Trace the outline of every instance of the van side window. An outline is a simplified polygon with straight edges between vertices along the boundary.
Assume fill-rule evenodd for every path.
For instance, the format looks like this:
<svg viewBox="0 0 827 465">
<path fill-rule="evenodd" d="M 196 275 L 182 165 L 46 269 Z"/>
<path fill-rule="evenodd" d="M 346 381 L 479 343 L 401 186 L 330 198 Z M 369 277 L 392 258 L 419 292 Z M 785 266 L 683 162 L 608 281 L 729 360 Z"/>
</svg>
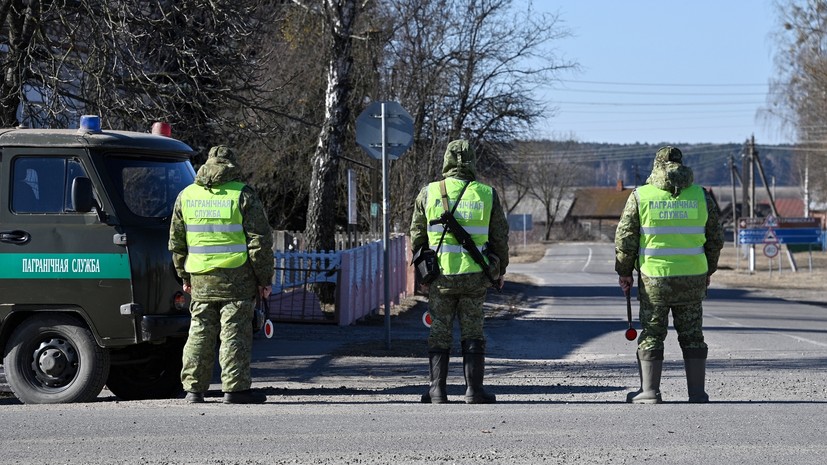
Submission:
<svg viewBox="0 0 827 465">
<path fill-rule="evenodd" d="M 47 157 L 16 157 L 13 164 L 12 210 L 17 213 L 63 213 L 71 210 L 71 182 L 76 177 L 86 175 L 78 160 L 69 158 Z"/>
</svg>

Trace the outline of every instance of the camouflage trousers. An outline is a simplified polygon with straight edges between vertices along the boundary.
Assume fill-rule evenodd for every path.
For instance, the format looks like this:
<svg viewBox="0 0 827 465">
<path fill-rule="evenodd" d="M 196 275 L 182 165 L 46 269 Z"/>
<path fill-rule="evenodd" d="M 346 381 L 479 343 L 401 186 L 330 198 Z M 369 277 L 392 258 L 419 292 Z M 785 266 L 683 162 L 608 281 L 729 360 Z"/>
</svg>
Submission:
<svg viewBox="0 0 827 465">
<path fill-rule="evenodd" d="M 461 340 L 484 340 L 483 326 L 484 320 L 483 306 L 486 296 L 486 290 L 482 289 L 480 293 L 466 294 L 446 294 L 435 291 L 429 292 L 429 309 L 432 319 L 428 341 L 428 349 L 451 349 L 453 334 L 453 322 L 455 318 L 459 320 Z"/>
<path fill-rule="evenodd" d="M 205 392 L 209 388 L 214 364 L 217 338 L 221 340 L 218 352 L 221 371 L 222 392 L 232 392 L 246 390 L 251 386 L 250 366 L 252 345 L 252 324 L 254 299 L 235 301 L 192 301 L 190 306 L 191 322 L 187 341 L 183 351 L 183 366 L 181 377 L 184 390 L 188 392 Z"/>
<path fill-rule="evenodd" d="M 667 335 L 668 320 L 671 309 L 674 327 L 678 334 L 678 341 L 681 349 L 706 349 L 707 345 L 704 341 L 702 326 L 703 318 L 702 302 L 682 305 L 653 305 L 643 298 L 640 302 L 640 312 L 639 317 L 642 326 L 642 330 L 638 339 L 638 349 L 650 351 L 664 349 L 664 341 Z"/>
</svg>

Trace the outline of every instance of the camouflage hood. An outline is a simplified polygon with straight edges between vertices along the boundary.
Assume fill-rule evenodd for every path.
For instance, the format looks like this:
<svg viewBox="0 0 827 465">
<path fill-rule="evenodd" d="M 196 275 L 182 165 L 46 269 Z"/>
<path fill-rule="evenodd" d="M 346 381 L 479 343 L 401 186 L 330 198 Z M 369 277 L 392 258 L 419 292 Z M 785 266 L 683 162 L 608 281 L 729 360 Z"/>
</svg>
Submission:
<svg viewBox="0 0 827 465">
<path fill-rule="evenodd" d="M 471 181 L 476 180 L 476 153 L 467 140 L 454 140 L 448 144 L 446 151 L 444 155 L 442 174 L 444 178 L 451 177 Z"/>
<path fill-rule="evenodd" d="M 693 184 L 694 180 L 694 176 L 692 170 L 682 164 L 682 154 L 680 150 L 674 147 L 666 146 L 657 151 L 652 172 L 646 182 L 660 189 L 671 193 L 676 196 L 685 188 Z"/>
<path fill-rule="evenodd" d="M 210 149 L 206 163 L 200 167 L 196 175 L 195 183 L 208 188 L 232 181 L 239 180 L 241 176 L 240 168 L 236 165 L 234 152 L 231 148 L 224 146 L 218 146 Z"/>
</svg>

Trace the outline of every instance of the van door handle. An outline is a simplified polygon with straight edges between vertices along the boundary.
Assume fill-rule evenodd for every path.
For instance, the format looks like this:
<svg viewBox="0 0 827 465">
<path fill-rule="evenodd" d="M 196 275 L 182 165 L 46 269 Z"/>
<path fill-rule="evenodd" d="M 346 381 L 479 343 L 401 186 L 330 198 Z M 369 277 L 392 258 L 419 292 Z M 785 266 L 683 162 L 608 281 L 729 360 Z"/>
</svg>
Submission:
<svg viewBox="0 0 827 465">
<path fill-rule="evenodd" d="M 24 245 L 30 241 L 31 237 L 29 233 L 25 231 L 19 230 L 14 230 L 12 231 L 0 231 L 0 242 L 12 244 L 17 245 Z"/>
</svg>

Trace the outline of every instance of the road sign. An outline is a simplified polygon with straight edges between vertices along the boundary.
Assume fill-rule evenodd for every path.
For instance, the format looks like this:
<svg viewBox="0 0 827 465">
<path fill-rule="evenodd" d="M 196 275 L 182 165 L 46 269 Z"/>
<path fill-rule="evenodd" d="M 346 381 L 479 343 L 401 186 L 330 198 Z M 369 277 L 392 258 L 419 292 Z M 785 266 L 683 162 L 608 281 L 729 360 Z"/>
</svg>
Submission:
<svg viewBox="0 0 827 465">
<path fill-rule="evenodd" d="M 796 228 L 782 229 L 757 228 L 753 229 L 742 229 L 738 231 L 738 240 L 740 244 L 761 244 L 768 243 L 791 244 L 817 244 L 821 242 L 821 230 L 818 228 Z"/>
<path fill-rule="evenodd" d="M 740 244 L 767 244 L 771 243 L 784 244 L 820 244 L 822 240 L 822 232 L 818 220 L 813 218 L 776 218 L 771 216 L 767 218 L 739 218 L 738 240 Z"/>
<path fill-rule="evenodd" d="M 356 118 L 356 142 L 361 147 L 371 156 L 376 159 L 382 159 L 383 140 L 386 158 L 390 161 L 399 158 L 413 143 L 413 120 L 411 116 L 399 103 L 391 101 L 377 101 L 372 103 Z"/>
<path fill-rule="evenodd" d="M 509 214 L 507 219 L 509 226 L 509 230 L 513 232 L 520 231 L 531 231 L 533 228 L 533 220 L 531 214 Z"/>
<path fill-rule="evenodd" d="M 764 255 L 769 258 L 773 258 L 778 255 L 779 249 L 778 244 L 770 243 L 764 245 L 763 250 Z"/>
</svg>

